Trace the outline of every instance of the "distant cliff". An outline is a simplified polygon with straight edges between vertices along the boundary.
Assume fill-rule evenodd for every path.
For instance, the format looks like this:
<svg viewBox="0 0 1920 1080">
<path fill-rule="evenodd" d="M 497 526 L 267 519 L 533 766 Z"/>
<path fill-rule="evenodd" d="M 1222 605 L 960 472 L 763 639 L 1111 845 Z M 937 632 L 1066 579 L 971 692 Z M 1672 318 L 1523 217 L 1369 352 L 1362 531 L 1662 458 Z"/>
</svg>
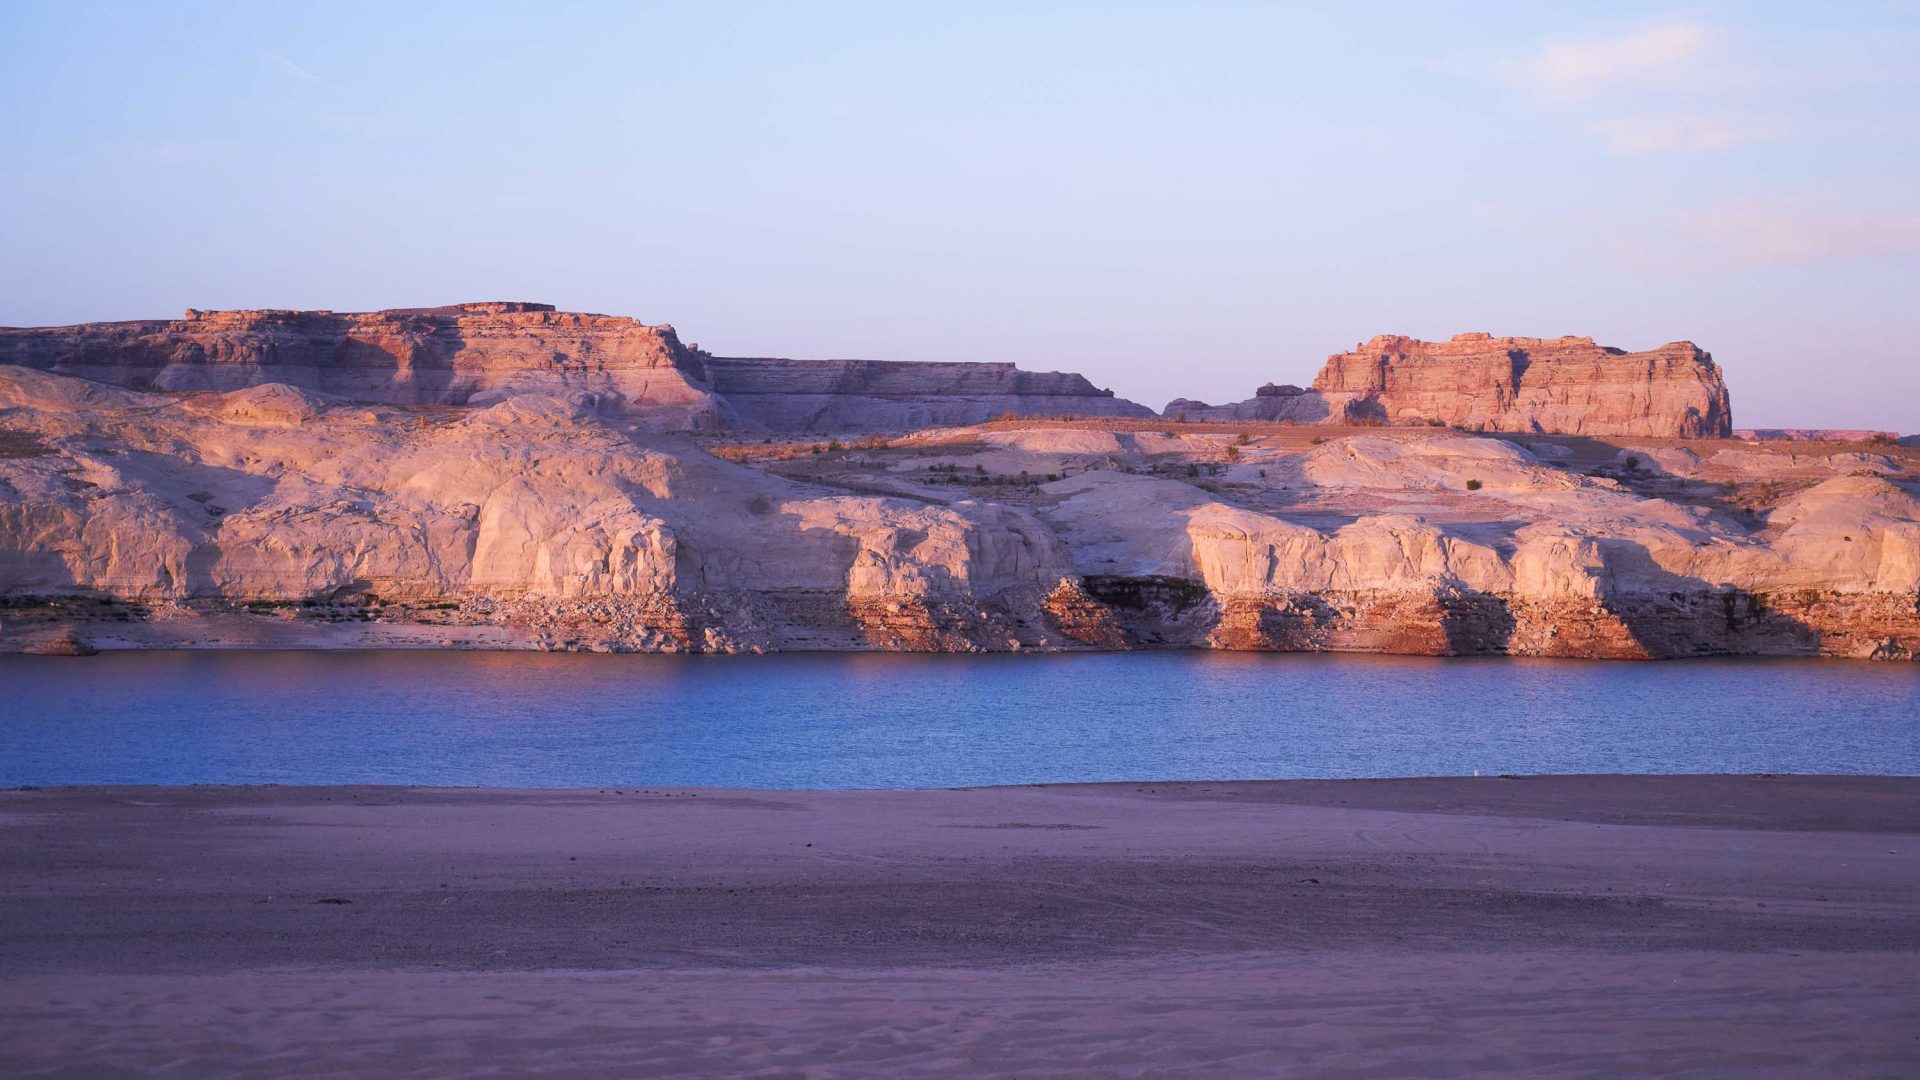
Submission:
<svg viewBox="0 0 1920 1080">
<path fill-rule="evenodd" d="M 150 391 L 227 391 L 274 382 L 359 402 L 406 405 L 489 405 L 521 393 L 588 394 L 596 407 L 644 419 L 655 428 L 694 429 L 740 426 L 777 431 L 873 431 L 977 423 L 1003 414 L 1150 417 L 1153 411 L 1096 388 L 1079 374 L 1023 372 L 1010 364 L 716 358 L 681 343 L 673 328 L 622 317 L 556 311 L 550 304 L 491 302 L 358 313 L 270 310 L 188 311 L 183 318 L 0 330 L 0 362 Z"/>
<path fill-rule="evenodd" d="M 515 393 L 577 391 L 592 394 L 675 427 L 718 427 L 723 412 L 711 393 L 701 355 L 682 345 L 671 326 L 652 326 L 624 317 L 559 312 L 544 304 L 497 302 L 359 313 L 263 310 L 188 311 L 183 319 L 85 324 L 67 327 L 0 330 L 0 361 L 145 390 L 178 391 L 231 390 L 274 382 L 362 402 L 394 404 L 491 404 Z"/>
<path fill-rule="evenodd" d="M 1023 371 L 1008 363 L 923 363 L 856 360 L 807 360 L 712 357 L 708 363 L 714 387 L 741 417 L 776 431 L 899 430 L 980 423 L 1004 414 L 1151 417 L 1154 411 L 1093 386 L 1084 376 L 1070 373 Z"/>
<path fill-rule="evenodd" d="M 1601 346 L 1585 337 L 1527 338 L 1460 334 L 1445 342 L 1427 342 L 1403 336 L 1377 336 L 1351 352 L 1330 356 L 1310 388 L 1267 385 L 1250 400 L 1220 407 L 1183 399 L 1169 403 L 1167 414 L 1197 420 L 1254 420 L 1335 423 L 1435 424 L 1483 431 L 1692 438 L 1728 437 L 1732 430 L 1731 408 L 1722 373 L 1709 354 L 1684 341 L 1637 353 Z"/>
</svg>

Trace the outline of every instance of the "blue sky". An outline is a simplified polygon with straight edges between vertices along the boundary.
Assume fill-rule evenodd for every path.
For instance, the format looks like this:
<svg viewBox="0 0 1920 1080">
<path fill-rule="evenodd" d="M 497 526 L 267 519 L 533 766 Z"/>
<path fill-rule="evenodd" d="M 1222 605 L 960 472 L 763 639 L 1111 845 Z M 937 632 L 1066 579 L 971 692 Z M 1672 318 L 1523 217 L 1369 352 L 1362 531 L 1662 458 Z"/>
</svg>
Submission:
<svg viewBox="0 0 1920 1080">
<path fill-rule="evenodd" d="M 1691 338 L 1724 363 L 1740 425 L 1920 427 L 1920 3 L 761 4 L 0 3 L 0 325 L 166 316 L 188 306 L 373 308 L 513 297 L 674 323 L 686 338 L 722 354 L 1015 361 L 1028 368 L 1075 370 L 1157 408 L 1173 396 L 1236 400 L 1264 381 L 1307 382 L 1325 356 L 1377 333 L 1585 334 L 1628 349 Z"/>
</svg>

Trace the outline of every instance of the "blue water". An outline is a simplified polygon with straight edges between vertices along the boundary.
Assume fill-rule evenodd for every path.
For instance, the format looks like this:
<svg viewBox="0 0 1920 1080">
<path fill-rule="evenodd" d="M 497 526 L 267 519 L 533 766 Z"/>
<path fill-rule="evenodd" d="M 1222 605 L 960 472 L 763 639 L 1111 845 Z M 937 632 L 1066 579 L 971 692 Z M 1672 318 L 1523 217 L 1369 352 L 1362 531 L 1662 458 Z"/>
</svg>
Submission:
<svg viewBox="0 0 1920 1080">
<path fill-rule="evenodd" d="M 314 653 L 183 652 L 110 654 L 82 659 L 0 656 L 0 786 L 75 783 L 375 783 L 532 786 L 926 787 L 1064 781 L 1598 772 L 1763 772 L 1920 774 L 1920 665 L 1788 660 L 1719 660 L 1659 663 L 1395 658 L 1190 652 L 1037 656 L 798 655 L 765 657 L 692 657 L 501 653 Z"/>
</svg>

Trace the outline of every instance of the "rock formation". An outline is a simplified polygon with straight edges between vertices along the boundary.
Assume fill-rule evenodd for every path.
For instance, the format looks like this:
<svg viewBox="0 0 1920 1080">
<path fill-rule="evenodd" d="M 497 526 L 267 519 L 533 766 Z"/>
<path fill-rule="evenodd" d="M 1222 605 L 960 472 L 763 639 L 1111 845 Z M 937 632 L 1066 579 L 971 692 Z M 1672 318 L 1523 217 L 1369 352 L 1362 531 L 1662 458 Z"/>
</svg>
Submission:
<svg viewBox="0 0 1920 1080">
<path fill-rule="evenodd" d="M 1380 424 L 1372 433 L 1143 424 L 1150 412 L 1070 374 L 1024 372 L 1009 365 L 717 358 L 681 343 L 670 327 L 505 302 L 377 312 L 191 312 L 181 320 L 0 331 L 0 650 L 82 654 L 95 648 L 238 645 L 737 651 L 788 649 L 972 650 L 1179 647 L 1615 657 L 1764 653 L 1912 658 L 1920 647 L 1920 452 L 1879 439 L 1870 452 L 1809 442 L 1709 442 L 1730 432 L 1726 392 L 1712 358 L 1687 343 L 1631 355 L 1578 338 L 1381 338 L 1331 359 L 1311 387 L 1269 386 L 1236 407 L 1175 402 L 1186 418 Z M 797 441 L 770 432 L 911 432 L 895 438 Z M 980 426 L 1001 414 L 1091 417 Z M 1496 437 L 1430 430 L 1434 425 L 1513 433 Z"/>
<path fill-rule="evenodd" d="M 1824 429 L 1797 428 L 1793 429 L 1737 429 L 1732 432 L 1733 438 L 1755 442 L 1853 442 L 1891 444 L 1900 443 L 1901 436 L 1897 432 L 1869 429 Z"/>
<path fill-rule="evenodd" d="M 1730 405 L 1721 372 L 1708 354 L 1686 341 L 1635 354 L 1597 345 L 1589 338 L 1498 338 L 1475 332 L 1435 344 L 1401 336 L 1378 336 L 1349 353 L 1332 355 L 1309 389 L 1268 384 L 1247 401 L 1218 407 L 1183 399 L 1168 404 L 1167 415 L 1200 420 L 1255 420 L 1324 423 L 1430 424 L 1482 431 L 1691 438 L 1726 438 L 1732 430 Z"/>
<path fill-rule="evenodd" d="M 586 399 L 525 396 L 450 413 L 341 404 L 277 384 L 184 397 L 132 392 L 14 367 L 0 367 L 0 596 L 7 600 L 0 647 L 25 647 L 36 612 L 56 625 L 77 610 L 159 638 L 215 643 L 226 633 L 306 644 L 355 643 L 722 650 L 782 648 L 966 648 L 1021 640 L 1015 613 L 1036 613 L 1068 570 L 1057 538 L 1020 508 L 983 503 L 948 506 L 801 485 L 703 453 L 674 435 L 615 426 Z M 1036 645 L 1053 641 L 1038 623 L 1028 638 Z"/>
<path fill-rule="evenodd" d="M 596 406 L 665 428 L 694 429 L 739 426 L 775 431 L 859 432 L 976 423 L 1001 415 L 1153 416 L 1151 410 L 1097 389 L 1077 374 L 1023 372 L 1010 364 L 716 358 L 681 343 L 672 327 L 612 316 L 559 312 L 544 303 L 494 302 L 361 313 L 318 311 L 188 311 L 183 319 L 0 330 L 0 361 L 146 391 L 228 390 L 273 383 L 366 403 L 418 405 L 486 405 L 523 393 L 590 394 Z"/>
<path fill-rule="evenodd" d="M 282 383 L 190 392 L 139 391 L 17 366 L 0 366 L 0 649 L 54 651 L 163 646 L 410 647 L 732 651 L 795 649 L 981 650 L 1163 647 L 1611 657 L 1760 653 L 1911 659 L 1920 648 L 1920 451 L 1832 452 L 1766 444 L 1494 437 L 1419 428 L 1313 438 L 1313 431 L 1149 430 L 1137 422 L 1091 421 L 946 429 L 846 446 L 661 430 L 578 389 L 458 406 L 354 402 Z"/>
<path fill-rule="evenodd" d="M 1152 417 L 1152 410 L 1095 387 L 1080 374 L 1023 371 L 1008 363 L 920 363 L 853 360 L 803 360 L 712 357 L 709 362 L 714 387 L 743 419 L 775 431 L 911 430 L 919 428 L 978 424 L 1002 415 L 1031 416 Z"/>
<path fill-rule="evenodd" d="M 715 426 L 722 418 L 700 355 L 680 344 L 671 325 L 650 326 L 628 318 L 557 312 L 550 305 L 502 302 L 341 314 L 327 311 L 188 311 L 181 320 L 103 323 L 57 328 L 0 329 L 0 361 L 145 390 L 229 390 L 273 382 L 363 402 L 398 404 L 488 404 L 522 392 L 588 392 L 610 405 L 648 415 L 665 427 Z"/>
</svg>

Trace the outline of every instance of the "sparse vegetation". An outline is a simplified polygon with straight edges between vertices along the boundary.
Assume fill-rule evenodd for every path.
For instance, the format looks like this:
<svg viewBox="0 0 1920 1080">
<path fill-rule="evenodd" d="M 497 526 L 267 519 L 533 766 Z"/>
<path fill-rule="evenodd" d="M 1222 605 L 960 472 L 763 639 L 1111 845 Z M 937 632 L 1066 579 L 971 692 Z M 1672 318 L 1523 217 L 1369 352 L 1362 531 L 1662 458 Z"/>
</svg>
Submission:
<svg viewBox="0 0 1920 1080">
<path fill-rule="evenodd" d="M 1478 479 L 1470 479 L 1466 481 L 1466 489 L 1470 491 L 1477 491 L 1482 489 L 1483 483 Z"/>
</svg>

